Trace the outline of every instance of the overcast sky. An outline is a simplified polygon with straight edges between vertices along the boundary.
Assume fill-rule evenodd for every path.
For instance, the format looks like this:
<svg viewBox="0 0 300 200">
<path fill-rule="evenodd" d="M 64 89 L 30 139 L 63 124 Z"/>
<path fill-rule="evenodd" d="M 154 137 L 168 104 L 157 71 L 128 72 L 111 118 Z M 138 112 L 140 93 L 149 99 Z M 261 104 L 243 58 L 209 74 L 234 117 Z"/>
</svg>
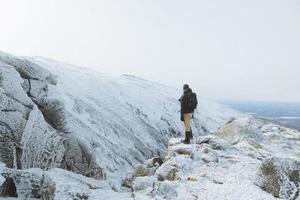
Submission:
<svg viewBox="0 0 300 200">
<path fill-rule="evenodd" d="M 232 99 L 286 101 L 300 101 L 300 0 L 294 0 L 163 0 L 0 0 L 0 50 L 18 55 L 47 57 L 82 66 L 92 68 L 111 75 L 132 74 L 173 86 L 181 88 L 183 83 L 188 83 L 202 96 L 214 99 Z"/>
</svg>

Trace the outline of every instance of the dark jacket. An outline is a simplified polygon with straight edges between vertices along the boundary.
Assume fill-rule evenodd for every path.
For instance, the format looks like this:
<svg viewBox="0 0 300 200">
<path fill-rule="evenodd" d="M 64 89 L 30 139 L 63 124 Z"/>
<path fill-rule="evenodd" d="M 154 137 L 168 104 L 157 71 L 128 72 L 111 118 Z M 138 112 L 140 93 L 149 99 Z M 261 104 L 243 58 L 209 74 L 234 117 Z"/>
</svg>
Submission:
<svg viewBox="0 0 300 200">
<path fill-rule="evenodd" d="M 194 94 L 190 88 L 189 89 L 185 91 L 183 95 L 182 95 L 180 99 L 181 105 L 181 114 L 189 113 L 193 113 L 197 106 L 197 97 L 195 93 Z M 192 104 L 189 102 L 191 98 L 195 100 L 194 105 L 190 105 Z"/>
</svg>

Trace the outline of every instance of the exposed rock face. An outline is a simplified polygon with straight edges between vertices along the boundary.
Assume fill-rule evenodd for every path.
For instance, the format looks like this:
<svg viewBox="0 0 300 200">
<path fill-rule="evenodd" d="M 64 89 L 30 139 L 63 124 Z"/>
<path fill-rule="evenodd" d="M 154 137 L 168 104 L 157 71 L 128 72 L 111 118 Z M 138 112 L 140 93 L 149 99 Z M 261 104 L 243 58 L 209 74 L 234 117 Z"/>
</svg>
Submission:
<svg viewBox="0 0 300 200">
<path fill-rule="evenodd" d="M 300 169 L 300 162 L 290 159 L 275 158 L 275 157 L 270 159 L 264 160 L 260 167 L 257 175 L 257 179 L 256 184 L 266 191 L 272 194 L 274 197 L 286 199 L 296 199 L 299 194 L 300 179 L 299 175 Z"/>
<path fill-rule="evenodd" d="M 4 162 L 8 167 L 22 169 L 34 168 L 49 169 L 56 167 L 62 167 L 84 175 L 100 179 L 104 178 L 103 171 L 92 156 L 89 151 L 85 149 L 84 145 L 80 144 L 74 136 L 69 133 L 65 116 L 64 104 L 59 100 L 48 96 L 48 84 L 57 85 L 56 77 L 47 70 L 32 62 L 6 54 L 0 53 L 0 109 L 1 113 L 0 118 L 0 144 L 3 148 L 0 149 L 0 161 Z"/>
<path fill-rule="evenodd" d="M 63 137 L 60 136 L 57 131 L 50 126 L 43 120 L 43 116 L 41 112 L 35 107 L 31 112 L 22 136 L 22 147 L 23 151 L 22 156 L 22 164 L 23 168 L 34 168 L 49 169 L 55 167 L 59 167 L 63 159 L 65 149 L 63 143 Z"/>
<path fill-rule="evenodd" d="M 55 200 L 94 199 L 112 199 L 116 198 L 124 200 L 131 199 L 129 194 L 119 194 L 111 188 L 113 187 L 106 182 L 93 179 L 61 169 L 52 169 L 47 171 L 35 168 L 23 170 L 17 170 L 6 168 L 2 169 L 0 165 L 0 180 L 4 177 L 3 183 L 0 187 L 0 197 L 16 197 L 22 200 L 32 199 Z"/>
<path fill-rule="evenodd" d="M 102 168 L 98 166 L 95 160 L 89 152 L 85 147 L 84 145 L 80 144 L 76 138 L 72 138 L 69 134 L 69 137 L 64 141 L 66 150 L 63 160 L 62 164 L 62 168 L 66 169 L 73 172 L 81 174 L 88 177 L 93 177 L 97 179 L 105 179 L 105 175 Z"/>
<path fill-rule="evenodd" d="M 43 171 L 38 169 L 19 171 L 10 169 L 6 169 L 0 174 L 7 179 L 6 181 L 0 188 L 2 191 L 2 196 L 13 197 L 18 197 L 18 199 L 23 199 L 36 198 L 41 199 L 50 200 L 54 199 L 55 183 L 51 181 L 51 180 Z"/>
<path fill-rule="evenodd" d="M 26 95 L 22 88 L 18 83 L 22 82 L 14 68 L 6 64 L 0 63 L 0 70 L 3 77 L 1 84 L 2 89 L 0 91 L 0 107 L 1 111 L 0 120 L 0 141 L 2 147 L 0 151 L 1 160 L 6 163 L 8 167 L 21 168 L 20 158 L 22 154 L 20 153 L 21 147 L 21 140 L 24 129 L 30 113 L 33 108 L 33 105 L 29 98 Z M 12 82 L 13 79 L 16 82 Z"/>
</svg>

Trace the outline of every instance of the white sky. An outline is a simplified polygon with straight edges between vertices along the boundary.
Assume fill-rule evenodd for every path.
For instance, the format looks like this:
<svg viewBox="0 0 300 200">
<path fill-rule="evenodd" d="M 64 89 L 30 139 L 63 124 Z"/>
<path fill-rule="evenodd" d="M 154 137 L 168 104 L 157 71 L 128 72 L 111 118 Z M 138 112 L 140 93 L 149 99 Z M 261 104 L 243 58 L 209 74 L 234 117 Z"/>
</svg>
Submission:
<svg viewBox="0 0 300 200">
<path fill-rule="evenodd" d="M 285 101 L 300 101 L 300 0 L 294 0 L 155 0 L 0 0 L 0 50 L 18 55 L 47 57 L 94 69 L 113 75 L 126 74 L 133 74 L 181 88 L 183 83 L 187 82 L 197 91 L 199 95 L 214 99 L 276 100 Z"/>
</svg>

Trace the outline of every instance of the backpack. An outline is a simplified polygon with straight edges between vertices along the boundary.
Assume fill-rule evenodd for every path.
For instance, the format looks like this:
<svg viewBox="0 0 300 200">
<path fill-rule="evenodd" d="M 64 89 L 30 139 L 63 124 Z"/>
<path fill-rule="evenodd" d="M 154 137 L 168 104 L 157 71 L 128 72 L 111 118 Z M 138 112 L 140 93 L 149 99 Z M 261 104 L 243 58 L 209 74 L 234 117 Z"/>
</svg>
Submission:
<svg viewBox="0 0 300 200">
<path fill-rule="evenodd" d="M 197 101 L 197 97 L 195 93 L 190 93 L 189 95 L 188 93 L 187 100 L 187 105 L 189 108 L 196 109 L 197 107 L 198 102 Z"/>
</svg>

